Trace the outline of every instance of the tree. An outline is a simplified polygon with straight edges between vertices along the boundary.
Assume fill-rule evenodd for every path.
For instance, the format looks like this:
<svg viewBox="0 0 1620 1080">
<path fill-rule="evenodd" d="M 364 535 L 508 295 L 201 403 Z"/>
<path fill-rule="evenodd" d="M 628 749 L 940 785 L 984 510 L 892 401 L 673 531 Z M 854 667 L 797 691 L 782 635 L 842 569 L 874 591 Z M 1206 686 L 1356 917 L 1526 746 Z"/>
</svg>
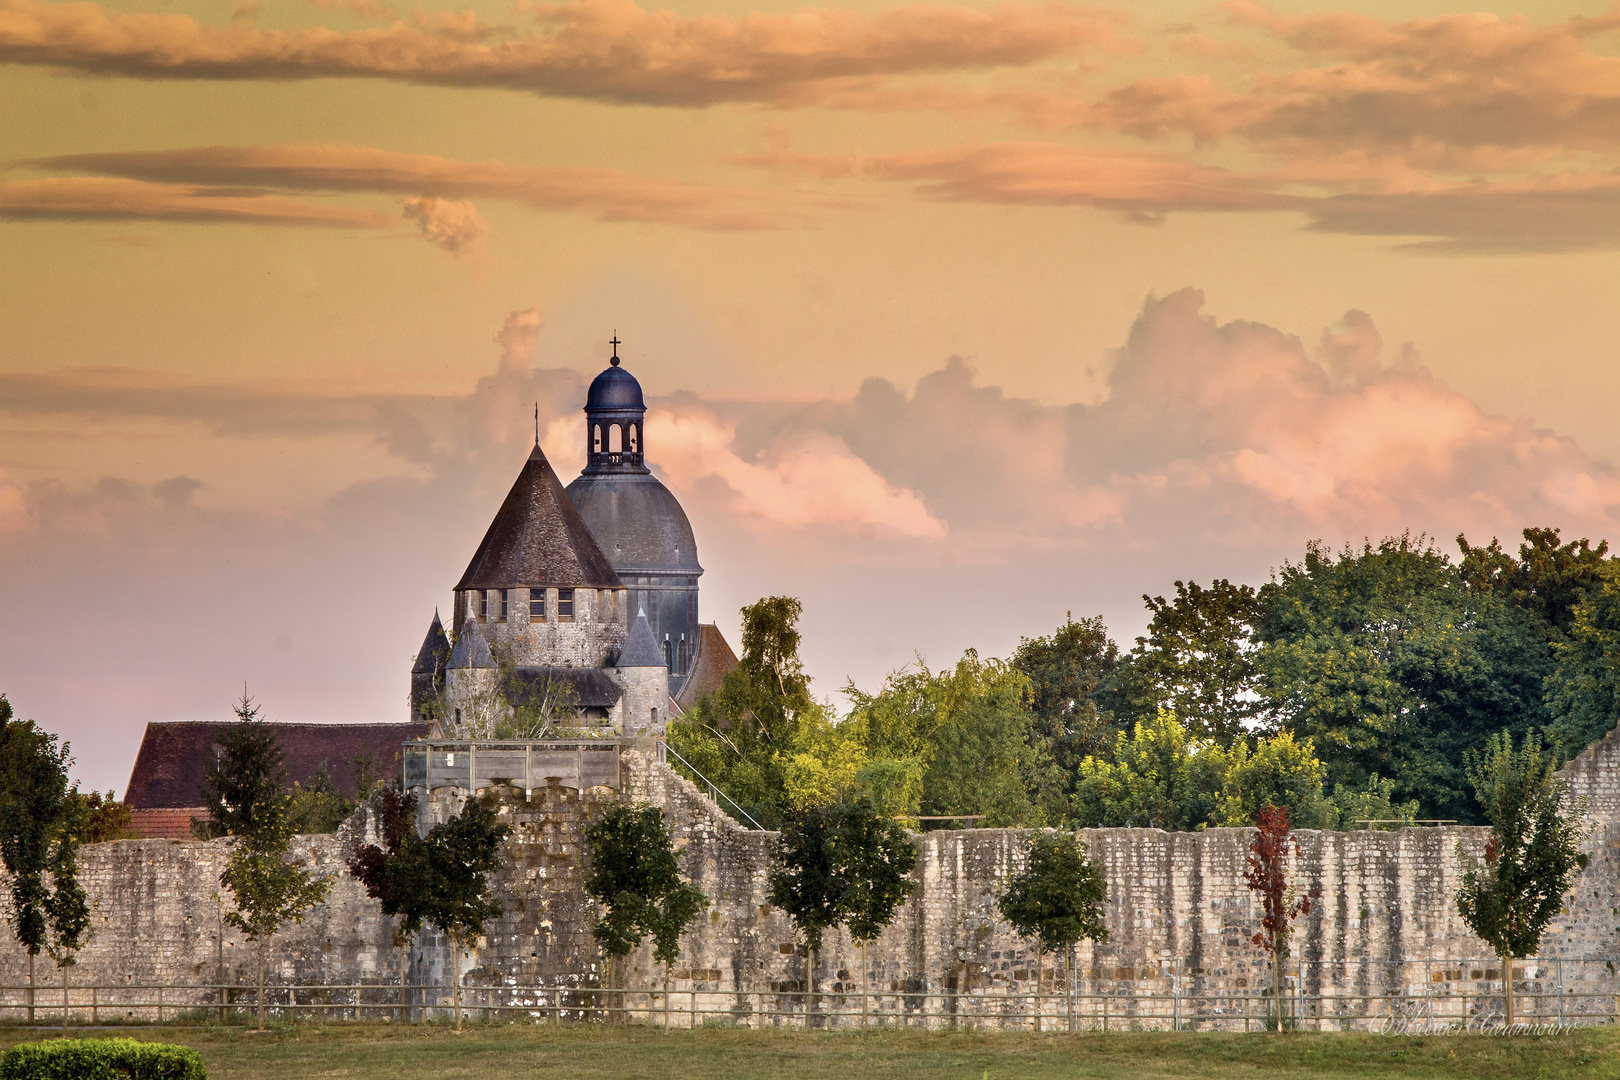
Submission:
<svg viewBox="0 0 1620 1080">
<path fill-rule="evenodd" d="M 1037 1009 L 1036 1030 L 1040 1031 L 1041 955 L 1062 949 L 1065 961 L 1065 994 L 1071 1029 L 1073 1025 L 1072 982 L 1073 947 L 1081 940 L 1104 941 L 1108 938 L 1104 908 L 1107 898 L 1106 879 L 1101 865 L 1087 858 L 1087 847 L 1077 835 L 1041 831 L 1031 838 L 1024 869 L 1012 877 L 998 901 L 999 911 L 1020 936 L 1037 940 Z"/>
<path fill-rule="evenodd" d="M 779 826 L 789 814 L 786 773 L 800 725 L 826 717 L 826 708 L 812 698 L 798 653 L 801 638 L 796 625 L 803 605 L 792 597 L 766 597 L 743 609 L 743 651 L 738 666 L 726 674 L 720 687 L 667 727 L 667 739 L 672 748 L 766 828 Z M 672 763 L 679 772 L 688 772 L 678 761 Z"/>
<path fill-rule="evenodd" d="M 1099 692 L 1119 664 L 1118 651 L 1099 616 L 1074 622 L 1071 615 L 1049 637 L 1023 638 L 1010 663 L 1028 679 L 1029 708 L 1034 718 L 1034 735 L 1045 742 L 1060 782 L 1060 803 L 1045 807 L 1048 820 L 1061 820 L 1069 816 L 1069 806 L 1081 762 L 1088 756 L 1106 757 L 1112 749 L 1116 729 L 1114 716 L 1098 703 Z"/>
<path fill-rule="evenodd" d="M 1556 667 L 1545 685 L 1549 719 L 1547 738 L 1557 752 L 1566 759 L 1614 728 L 1620 715 L 1620 566 L 1613 559 L 1602 565 L 1596 581 L 1574 608 L 1565 636 L 1553 644 Z"/>
<path fill-rule="evenodd" d="M 201 792 L 210 815 L 206 821 L 192 821 L 193 833 L 204 840 L 225 836 L 237 838 L 219 882 L 231 893 L 235 909 L 224 916 L 226 922 L 256 944 L 258 965 L 258 1030 L 265 1031 L 265 971 L 269 942 L 286 922 L 301 922 L 309 908 L 325 900 L 332 879 L 316 876 L 288 858 L 294 826 L 290 816 L 291 803 L 280 744 L 244 688 L 243 698 L 233 709 L 238 722 L 227 729 L 218 742 L 218 756 L 206 766 Z"/>
<path fill-rule="evenodd" d="M 104 797 L 97 790 L 82 794 L 75 789 L 71 794 L 77 801 L 84 818 L 82 842 L 90 844 L 137 838 L 137 834 L 131 829 L 131 809 L 123 802 L 116 800 L 114 791 L 109 790 Z"/>
<path fill-rule="evenodd" d="M 232 895 L 235 909 L 225 914 L 225 921 L 257 945 L 258 1031 L 265 1031 L 265 971 L 269 942 L 286 922 L 300 923 L 310 907 L 325 901 L 332 879 L 315 875 L 288 857 L 292 833 L 287 811 L 290 799 L 284 791 L 273 795 L 259 794 L 252 803 L 252 816 L 244 821 L 239 815 L 233 816 L 232 825 L 245 831 L 236 833 L 228 864 L 219 881 Z"/>
<path fill-rule="evenodd" d="M 786 912 L 806 942 L 810 990 L 813 994 L 815 962 L 825 931 L 848 922 L 852 937 L 863 944 L 877 936 L 915 885 L 908 878 L 917 858 L 916 847 L 898 824 L 881 818 L 869 798 L 853 802 L 809 807 L 782 830 L 773 857 L 769 879 L 771 903 Z"/>
<path fill-rule="evenodd" d="M 1321 896 L 1318 889 L 1300 897 L 1288 879 L 1287 860 L 1291 850 L 1296 856 L 1299 849 L 1297 840 L 1291 835 L 1287 808 L 1268 805 L 1261 809 L 1255 834 L 1251 841 L 1244 877 L 1248 888 L 1260 896 L 1262 908 L 1260 928 L 1252 937 L 1252 943 L 1264 950 L 1272 961 L 1274 978 L 1273 993 L 1277 1030 L 1284 1030 L 1283 964 L 1289 955 L 1293 921 L 1310 912 L 1311 900 Z"/>
<path fill-rule="evenodd" d="M 33 1020 L 35 957 L 44 949 L 65 972 L 89 930 L 89 912 L 84 892 L 77 882 L 75 854 L 83 824 L 77 793 L 68 784 L 68 769 L 72 762 L 68 746 L 30 721 L 16 719 L 8 699 L 0 694 L 0 859 L 11 876 L 12 930 L 29 957 L 28 1020 Z"/>
<path fill-rule="evenodd" d="M 1247 730 L 1261 715 L 1265 701 L 1258 695 L 1253 629 L 1260 610 L 1256 590 L 1218 578 L 1207 589 L 1194 582 L 1175 581 L 1175 599 L 1142 596 L 1151 616 L 1148 633 L 1117 665 L 1104 696 L 1120 720 L 1151 718 L 1160 709 L 1172 710 L 1195 738 L 1230 746 L 1244 738 Z"/>
<path fill-rule="evenodd" d="M 350 874 L 362 883 L 370 896 L 379 901 L 383 914 L 399 918 L 392 940 L 400 952 L 400 1002 L 404 1007 L 408 969 L 408 947 L 421 928 L 432 903 L 432 879 L 427 867 L 426 847 L 415 825 L 417 798 L 415 793 L 388 786 L 374 791 L 369 800 L 374 813 L 381 846 L 373 844 L 358 845 L 351 853 L 347 863 Z"/>
<path fill-rule="evenodd" d="M 650 934 L 655 940 L 655 958 L 664 965 L 666 1025 L 668 1021 L 669 972 L 674 959 L 679 958 L 679 937 L 709 902 L 698 888 L 682 877 L 672 840 L 658 807 L 615 804 L 585 831 L 591 855 L 590 869 L 585 880 L 585 892 L 607 909 L 591 932 L 609 957 L 609 985 L 611 989 L 617 960 L 627 955 Z"/>
<path fill-rule="evenodd" d="M 1211 823 L 1217 811 L 1229 762 L 1227 754 L 1217 744 L 1193 744 L 1176 716 L 1164 711 L 1151 720 L 1137 723 L 1129 737 L 1122 731 L 1116 738 L 1112 762 L 1090 757 L 1082 763 L 1077 789 L 1074 820 L 1083 826 L 1135 826 L 1177 831 L 1193 830 Z"/>
<path fill-rule="evenodd" d="M 469 799 L 460 812 L 446 821 L 434 826 L 425 839 L 425 855 L 428 903 L 424 916 L 446 936 L 452 947 L 453 1003 L 457 1032 L 462 1030 L 459 952 L 473 947 L 482 933 L 485 922 L 504 913 L 500 904 L 487 896 L 489 875 L 498 867 L 500 844 L 510 829 L 499 821 L 490 797 Z"/>
<path fill-rule="evenodd" d="M 193 833 L 200 839 L 248 835 L 261 802 L 282 805 L 286 797 L 287 780 L 282 750 L 273 730 L 260 719 L 260 711 L 244 688 L 243 698 L 233 708 L 238 723 L 229 727 L 219 739 L 217 756 L 206 765 L 200 793 L 209 815 L 207 820 L 192 823 Z"/>
<path fill-rule="evenodd" d="M 1530 732 L 1518 752 L 1506 731 L 1493 738 L 1468 770 L 1472 785 L 1492 828 L 1483 864 L 1457 846 L 1466 871 L 1455 898 L 1458 912 L 1471 929 L 1494 949 L 1502 966 L 1508 1030 L 1514 1026 L 1513 961 L 1534 954 L 1549 923 L 1556 916 L 1577 872 L 1587 866 L 1588 856 L 1579 850 L 1586 828 L 1579 818 L 1585 807 L 1570 802 L 1566 785 L 1553 774 L 1554 762 L 1544 755 L 1538 737 Z"/>
<path fill-rule="evenodd" d="M 295 783 L 291 791 L 288 814 L 291 831 L 300 834 L 327 834 L 335 832 L 354 812 L 356 805 L 340 792 L 331 777 L 328 763 L 323 760 L 314 775 L 305 783 Z"/>
<path fill-rule="evenodd" d="M 1259 688 L 1279 728 L 1311 740 L 1331 785 L 1363 790 L 1373 775 L 1394 781 L 1398 797 L 1418 800 L 1425 816 L 1474 821 L 1478 812 L 1467 790 L 1464 753 L 1504 727 L 1520 733 L 1544 724 L 1543 683 L 1553 664 L 1547 642 L 1530 612 L 1494 592 L 1471 588 L 1458 568 L 1422 536 L 1403 535 L 1335 553 L 1313 543 L 1301 564 L 1285 564 L 1260 592 L 1257 625 Z"/>
</svg>

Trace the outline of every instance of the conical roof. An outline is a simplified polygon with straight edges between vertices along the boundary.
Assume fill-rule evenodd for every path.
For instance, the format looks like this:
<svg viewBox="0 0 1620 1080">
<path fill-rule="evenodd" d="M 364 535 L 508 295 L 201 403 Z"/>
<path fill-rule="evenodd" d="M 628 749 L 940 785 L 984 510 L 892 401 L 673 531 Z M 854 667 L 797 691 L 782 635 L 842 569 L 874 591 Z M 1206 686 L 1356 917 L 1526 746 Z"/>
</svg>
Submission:
<svg viewBox="0 0 1620 1080">
<path fill-rule="evenodd" d="M 462 624 L 446 667 L 456 669 L 469 668 L 482 669 L 495 667 L 492 651 L 476 621 L 468 620 Z"/>
<path fill-rule="evenodd" d="M 451 646 L 436 610 L 423 644 L 417 656 L 412 669 L 413 674 L 435 674 L 443 668 L 451 652 Z"/>
<path fill-rule="evenodd" d="M 620 579 L 598 547 L 590 531 L 566 494 L 538 444 L 493 520 L 456 589 L 499 588 L 532 585 L 559 587 L 622 588 Z"/>
<path fill-rule="evenodd" d="M 619 658 L 616 666 L 620 668 L 653 667 L 666 668 L 667 664 L 643 610 L 639 612 L 631 628 L 626 645 Z"/>
</svg>

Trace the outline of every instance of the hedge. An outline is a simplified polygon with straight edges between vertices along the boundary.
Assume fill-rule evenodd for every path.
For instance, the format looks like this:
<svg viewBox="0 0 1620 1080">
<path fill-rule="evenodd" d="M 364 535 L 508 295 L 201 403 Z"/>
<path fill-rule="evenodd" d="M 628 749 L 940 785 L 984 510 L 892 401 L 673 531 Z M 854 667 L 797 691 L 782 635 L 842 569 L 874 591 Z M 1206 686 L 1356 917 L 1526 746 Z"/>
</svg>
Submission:
<svg viewBox="0 0 1620 1080">
<path fill-rule="evenodd" d="M 0 1057 L 0 1080 L 207 1080 L 206 1070 L 199 1053 L 187 1047 L 116 1038 L 112 1039 L 60 1039 L 16 1045 Z"/>
</svg>

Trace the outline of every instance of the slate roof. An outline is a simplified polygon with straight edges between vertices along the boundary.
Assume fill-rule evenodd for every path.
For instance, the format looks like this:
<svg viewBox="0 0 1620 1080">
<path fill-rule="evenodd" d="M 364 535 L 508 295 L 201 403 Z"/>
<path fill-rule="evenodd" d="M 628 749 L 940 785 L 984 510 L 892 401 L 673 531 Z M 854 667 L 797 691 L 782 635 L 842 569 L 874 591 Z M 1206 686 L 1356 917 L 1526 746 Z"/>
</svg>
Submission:
<svg viewBox="0 0 1620 1080">
<path fill-rule="evenodd" d="M 547 678 L 571 684 L 575 691 L 577 707 L 610 709 L 622 696 L 622 690 L 603 669 L 524 666 L 515 668 L 511 692 L 515 705 L 521 706 L 527 703 L 531 694 L 538 692 L 540 683 Z"/>
<path fill-rule="evenodd" d="M 588 526 L 600 549 L 616 570 L 624 574 L 655 572 L 697 576 L 704 572 L 697 558 L 695 537 L 689 520 L 676 497 L 651 474 L 585 471 L 568 485 L 566 494 Z"/>
<path fill-rule="evenodd" d="M 683 711 L 692 707 L 704 696 L 713 692 L 719 688 L 726 673 L 739 665 L 737 657 L 716 625 L 703 623 L 699 628 L 697 652 L 693 659 L 692 670 L 674 695 L 675 702 Z"/>
<path fill-rule="evenodd" d="M 413 675 L 435 675 L 442 671 L 451 653 L 451 646 L 442 624 L 439 614 L 436 610 L 423 644 L 418 654 L 412 669 Z"/>
<path fill-rule="evenodd" d="M 623 588 L 618 577 L 560 483 L 540 448 L 536 445 L 491 524 L 456 589 L 501 588 L 534 585 L 558 587 Z"/>
<path fill-rule="evenodd" d="M 446 666 L 450 668 L 495 668 L 495 664 L 490 646 L 475 620 L 470 619 L 463 622 Z"/>
<path fill-rule="evenodd" d="M 216 742 L 225 730 L 240 721 L 213 722 L 148 722 L 124 798 L 135 809 L 194 808 L 203 806 L 201 790 L 206 764 L 214 758 Z M 349 799 L 355 795 L 350 762 L 369 753 L 379 774 L 389 776 L 399 769 L 401 744 L 406 740 L 426 737 L 429 725 L 421 723 L 333 724 L 266 722 L 280 741 L 289 780 L 303 782 L 315 774 L 324 760 L 335 785 Z"/>
<path fill-rule="evenodd" d="M 622 668 L 653 667 L 666 668 L 668 665 L 646 618 L 644 611 L 639 611 L 629 633 L 626 645 L 619 657 L 615 666 Z"/>
</svg>

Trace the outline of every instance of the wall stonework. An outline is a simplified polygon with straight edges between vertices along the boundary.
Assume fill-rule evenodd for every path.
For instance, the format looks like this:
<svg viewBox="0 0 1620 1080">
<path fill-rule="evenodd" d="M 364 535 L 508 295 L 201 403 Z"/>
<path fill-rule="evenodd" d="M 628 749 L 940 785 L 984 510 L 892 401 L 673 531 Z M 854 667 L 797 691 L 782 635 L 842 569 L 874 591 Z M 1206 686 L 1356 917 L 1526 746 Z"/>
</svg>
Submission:
<svg viewBox="0 0 1620 1080">
<path fill-rule="evenodd" d="M 1452 898 L 1462 873 L 1455 849 L 1480 850 L 1486 829 L 1409 829 L 1392 832 L 1299 832 L 1298 888 L 1322 893 L 1301 927 L 1296 949 L 1306 994 L 1377 995 L 1435 985 L 1487 994 L 1496 972 L 1488 950 L 1456 916 Z M 1109 941 L 1076 950 L 1081 989 L 1090 994 L 1253 993 L 1266 979 L 1265 959 L 1250 942 L 1259 914 L 1241 878 L 1250 829 L 1221 829 L 1173 834 L 1151 829 L 1098 829 L 1083 834 L 1107 872 Z M 752 1001 L 806 988 L 807 958 L 787 917 L 768 904 L 767 874 L 774 835 L 742 828 L 685 780 L 626 740 L 622 754 L 623 797 L 663 807 L 685 868 L 712 904 L 687 935 L 672 986 L 699 994 L 703 1008 L 748 1010 Z M 74 982 L 214 982 L 221 954 L 227 981 L 251 982 L 253 951 L 227 928 L 221 939 L 217 880 L 229 842 L 146 841 L 93 845 L 81 853 L 85 884 L 97 905 L 97 932 L 73 974 Z M 985 829 L 922 834 L 916 889 L 892 925 L 864 951 L 872 991 L 1031 992 L 1036 958 L 996 914 L 996 890 L 1023 862 L 1027 832 Z M 619 792 L 548 785 L 531 793 L 504 792 L 502 815 L 513 830 L 494 889 L 507 911 L 491 924 L 475 956 L 459 965 L 470 985 L 592 985 L 600 976 L 598 951 L 590 934 L 594 908 L 582 893 L 584 829 Z M 1542 956 L 1598 960 L 1561 975 L 1546 962 L 1524 974 L 1537 988 L 1559 979 L 1572 990 L 1620 991 L 1604 962 L 1620 957 L 1620 738 L 1611 734 L 1566 769 L 1573 792 L 1589 801 L 1591 863 L 1571 894 L 1567 914 L 1545 937 Z M 298 850 L 336 878 L 330 902 L 275 940 L 272 978 L 302 982 L 394 982 L 399 977 L 391 924 L 342 870 L 344 845 L 368 827 L 362 812 L 336 837 L 300 837 Z M 859 989 L 862 956 L 842 930 L 829 933 L 816 959 L 816 987 L 832 994 Z M 448 948 L 428 932 L 412 957 L 412 983 L 441 983 L 449 974 Z M 631 955 L 619 985 L 652 989 L 663 981 L 647 946 Z M 15 986 L 24 979 L 25 960 L 10 935 L 0 945 L 0 982 Z M 457 810 L 467 792 L 440 789 L 424 807 L 424 826 Z M 1053 961 L 1047 958 L 1045 982 L 1050 992 Z"/>
</svg>

